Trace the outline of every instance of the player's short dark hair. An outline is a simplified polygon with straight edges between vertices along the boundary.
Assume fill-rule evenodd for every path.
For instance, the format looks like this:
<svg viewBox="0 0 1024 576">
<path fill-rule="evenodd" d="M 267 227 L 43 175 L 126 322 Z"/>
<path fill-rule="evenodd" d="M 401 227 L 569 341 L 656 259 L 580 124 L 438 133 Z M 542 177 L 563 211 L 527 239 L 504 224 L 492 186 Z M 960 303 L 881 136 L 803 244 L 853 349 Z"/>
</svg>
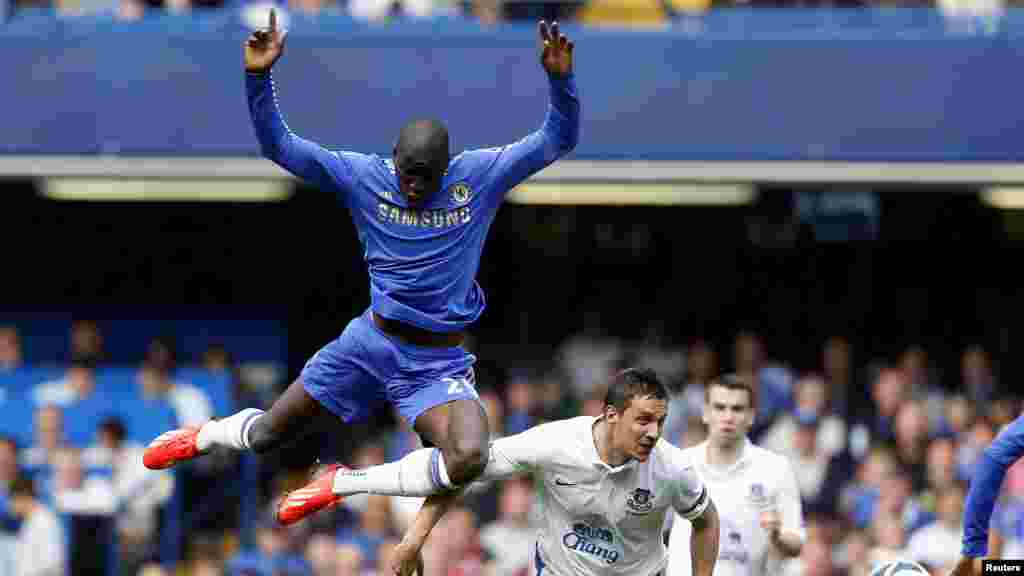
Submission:
<svg viewBox="0 0 1024 576">
<path fill-rule="evenodd" d="M 710 391 L 717 386 L 729 390 L 739 390 L 747 392 L 749 402 L 749 406 L 752 410 L 756 409 L 758 400 L 756 392 L 750 383 L 747 379 L 736 374 L 730 373 L 721 375 L 710 382 L 705 389 L 705 402 L 710 401 Z"/>
<path fill-rule="evenodd" d="M 112 435 L 115 440 L 120 443 L 124 441 L 126 437 L 126 427 L 122 419 L 116 416 L 108 416 L 99 423 L 99 429 Z"/>
<path fill-rule="evenodd" d="M 410 153 L 428 151 L 431 156 L 441 155 L 446 164 L 450 154 L 449 134 L 446 126 L 440 121 L 436 119 L 421 119 L 411 121 L 402 127 L 395 145 L 395 154 L 400 157 Z"/>
<path fill-rule="evenodd" d="M 612 379 L 607 388 L 604 402 L 605 406 L 614 406 L 619 413 L 625 411 L 634 397 L 662 399 L 668 399 L 668 391 L 654 371 L 649 369 L 628 368 L 617 373 Z"/>
<path fill-rule="evenodd" d="M 12 483 L 9 489 L 10 498 L 23 497 L 36 498 L 36 489 L 32 480 L 28 477 L 24 475 L 19 475 Z"/>
</svg>

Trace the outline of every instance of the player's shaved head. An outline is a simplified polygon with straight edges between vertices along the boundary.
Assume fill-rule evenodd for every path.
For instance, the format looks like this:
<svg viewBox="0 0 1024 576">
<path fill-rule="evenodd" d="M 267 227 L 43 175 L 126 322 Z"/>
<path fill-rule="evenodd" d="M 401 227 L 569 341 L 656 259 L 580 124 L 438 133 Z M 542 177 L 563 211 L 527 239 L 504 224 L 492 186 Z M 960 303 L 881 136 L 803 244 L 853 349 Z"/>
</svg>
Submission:
<svg viewBox="0 0 1024 576">
<path fill-rule="evenodd" d="M 449 138 L 447 129 L 441 122 L 431 119 L 422 119 L 410 122 L 402 128 L 394 150 L 394 161 L 400 178 L 402 190 L 410 200 L 416 202 L 424 200 L 440 188 L 441 180 L 450 160 L 449 151 Z"/>
<path fill-rule="evenodd" d="M 446 159 L 449 152 L 449 141 L 447 141 L 447 128 L 436 120 L 415 120 L 403 126 L 398 134 L 397 154 L 417 154 L 424 153 L 432 155 L 442 156 Z"/>
<path fill-rule="evenodd" d="M 395 152 L 402 164 L 424 164 L 433 169 L 439 168 L 443 171 L 447 166 L 449 159 L 449 138 L 447 129 L 441 122 L 431 119 L 414 120 L 406 125 L 401 130 Z"/>
</svg>

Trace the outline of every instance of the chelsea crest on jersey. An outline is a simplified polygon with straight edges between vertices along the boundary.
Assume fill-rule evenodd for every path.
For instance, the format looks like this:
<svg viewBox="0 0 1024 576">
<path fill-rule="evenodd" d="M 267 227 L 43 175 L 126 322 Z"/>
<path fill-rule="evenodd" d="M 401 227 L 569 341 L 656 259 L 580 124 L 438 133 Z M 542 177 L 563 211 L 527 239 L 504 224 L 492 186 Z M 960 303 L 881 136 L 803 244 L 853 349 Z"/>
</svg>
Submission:
<svg viewBox="0 0 1024 576">
<path fill-rule="evenodd" d="M 415 227 L 441 229 L 470 223 L 472 216 L 472 211 L 469 202 L 474 193 L 467 182 L 460 181 L 447 186 L 442 202 L 446 207 L 424 208 L 412 208 L 400 206 L 395 200 L 395 193 L 390 190 L 384 190 L 377 193 L 378 200 L 376 212 L 377 218 L 381 223 Z M 394 173 L 393 163 L 389 159 L 385 163 L 390 173 Z"/>
</svg>

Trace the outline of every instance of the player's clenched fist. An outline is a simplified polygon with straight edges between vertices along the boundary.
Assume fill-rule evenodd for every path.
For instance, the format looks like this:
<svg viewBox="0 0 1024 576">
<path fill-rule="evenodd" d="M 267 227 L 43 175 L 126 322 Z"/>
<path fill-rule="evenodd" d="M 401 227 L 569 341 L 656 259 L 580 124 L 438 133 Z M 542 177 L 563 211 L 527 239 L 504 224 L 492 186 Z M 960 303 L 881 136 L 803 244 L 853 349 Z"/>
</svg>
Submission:
<svg viewBox="0 0 1024 576">
<path fill-rule="evenodd" d="M 277 25 L 277 19 L 275 10 L 271 9 L 269 19 L 269 28 L 255 31 L 247 39 L 244 46 L 244 55 L 246 71 L 254 73 L 264 73 L 270 70 L 273 65 L 282 54 L 286 32 L 279 29 Z"/>
<path fill-rule="evenodd" d="M 563 77 L 571 73 L 573 69 L 572 63 L 573 59 L 574 43 L 559 31 L 558 23 L 554 22 L 550 27 L 542 20 L 539 24 L 539 32 L 542 43 L 541 62 L 548 74 L 555 77 Z"/>
</svg>

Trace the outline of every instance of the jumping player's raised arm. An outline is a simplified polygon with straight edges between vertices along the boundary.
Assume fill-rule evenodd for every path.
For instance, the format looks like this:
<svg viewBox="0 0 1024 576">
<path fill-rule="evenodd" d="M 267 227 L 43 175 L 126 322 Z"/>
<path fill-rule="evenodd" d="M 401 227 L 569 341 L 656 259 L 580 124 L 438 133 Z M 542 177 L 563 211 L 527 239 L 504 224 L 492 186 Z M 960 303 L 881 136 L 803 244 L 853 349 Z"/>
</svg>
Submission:
<svg viewBox="0 0 1024 576">
<path fill-rule="evenodd" d="M 276 13 L 272 8 L 270 15 L 269 29 L 255 31 L 245 42 L 246 89 L 250 114 L 262 154 L 292 174 L 323 189 L 338 192 L 342 198 L 346 198 L 354 180 L 354 170 L 351 161 L 342 153 L 334 153 L 313 142 L 297 137 L 286 125 L 277 104 L 271 69 L 283 52 L 286 31 L 278 29 Z"/>
<path fill-rule="evenodd" d="M 509 190 L 574 149 L 578 141 L 580 121 L 580 107 L 573 68 L 574 43 L 561 33 L 557 22 L 550 25 L 543 21 L 538 24 L 542 47 L 540 60 L 549 80 L 550 102 L 541 128 L 514 143 L 501 147 L 475 151 L 472 153 L 484 155 L 483 161 L 487 164 L 488 179 L 494 184 L 490 188 L 494 202 L 500 202 Z"/>
<path fill-rule="evenodd" d="M 985 449 L 980 460 L 973 471 L 965 506 L 962 557 L 953 573 L 965 576 L 979 573 L 977 560 L 987 554 L 989 526 L 995 502 L 998 496 L 1007 471 L 1011 465 L 1024 455 L 1024 416 L 1019 416 L 998 435 L 991 445 Z"/>
</svg>

